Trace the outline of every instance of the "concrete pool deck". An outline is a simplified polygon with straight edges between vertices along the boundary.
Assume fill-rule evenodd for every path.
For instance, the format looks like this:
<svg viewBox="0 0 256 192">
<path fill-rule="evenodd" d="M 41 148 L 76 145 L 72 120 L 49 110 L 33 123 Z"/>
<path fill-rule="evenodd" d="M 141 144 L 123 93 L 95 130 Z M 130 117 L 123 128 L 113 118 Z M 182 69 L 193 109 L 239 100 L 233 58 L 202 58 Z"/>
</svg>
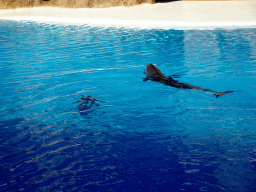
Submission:
<svg viewBox="0 0 256 192">
<path fill-rule="evenodd" d="M 256 1 L 252 0 L 247 1 L 180 1 L 165 3 L 147 4 L 130 7 L 93 8 L 68 9 L 62 8 L 47 7 L 25 8 L 13 10 L 0 10 L 0 19 L 17 20 L 29 20 L 45 22 L 58 22 L 78 24 L 100 25 L 128 27 L 155 28 L 174 28 L 178 29 L 205 28 L 245 28 L 256 28 Z"/>
</svg>

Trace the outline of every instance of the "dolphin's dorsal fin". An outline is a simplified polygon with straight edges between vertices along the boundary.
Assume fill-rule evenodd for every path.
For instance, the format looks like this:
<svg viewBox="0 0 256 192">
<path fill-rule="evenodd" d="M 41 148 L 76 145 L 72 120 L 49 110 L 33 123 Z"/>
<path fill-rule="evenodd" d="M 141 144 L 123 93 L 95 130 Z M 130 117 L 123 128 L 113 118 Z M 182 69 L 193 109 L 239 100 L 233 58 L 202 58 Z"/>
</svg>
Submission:
<svg viewBox="0 0 256 192">
<path fill-rule="evenodd" d="M 147 76 L 147 77 L 152 79 L 157 80 L 165 79 L 165 76 L 163 74 L 157 67 L 150 63 L 150 64 L 147 65 L 144 72 Z"/>
</svg>

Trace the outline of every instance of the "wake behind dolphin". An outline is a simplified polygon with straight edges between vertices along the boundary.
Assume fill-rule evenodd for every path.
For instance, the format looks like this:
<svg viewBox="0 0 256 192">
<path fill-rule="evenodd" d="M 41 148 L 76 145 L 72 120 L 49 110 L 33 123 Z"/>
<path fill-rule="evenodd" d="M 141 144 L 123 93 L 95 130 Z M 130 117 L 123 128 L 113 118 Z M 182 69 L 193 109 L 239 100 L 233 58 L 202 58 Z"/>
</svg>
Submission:
<svg viewBox="0 0 256 192">
<path fill-rule="evenodd" d="M 166 78 L 163 74 L 157 67 L 152 64 L 148 64 L 146 67 L 144 73 L 148 76 L 142 81 L 145 81 L 150 80 L 159 82 L 164 84 L 167 85 L 177 88 L 189 89 L 204 90 L 202 91 L 212 92 L 216 97 L 217 98 L 220 96 L 225 95 L 225 94 L 234 92 L 235 91 L 217 92 L 210 89 L 201 88 L 199 87 L 188 84 L 183 83 L 179 83 L 179 82 L 175 80 L 171 77 Z"/>
</svg>

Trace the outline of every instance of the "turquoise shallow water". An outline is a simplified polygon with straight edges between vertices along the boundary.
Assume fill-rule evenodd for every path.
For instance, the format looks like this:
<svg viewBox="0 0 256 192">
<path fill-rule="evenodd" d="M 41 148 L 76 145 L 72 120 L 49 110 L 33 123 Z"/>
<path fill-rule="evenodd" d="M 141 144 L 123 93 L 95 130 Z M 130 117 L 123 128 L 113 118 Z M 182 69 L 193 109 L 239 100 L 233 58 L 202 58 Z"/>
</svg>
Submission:
<svg viewBox="0 0 256 192">
<path fill-rule="evenodd" d="M 193 30 L 149 30 L 95 27 L 83 25 L 72 25 L 29 22 L 1 21 L 0 26 L 0 159 L 0 191 L 217 191 L 254 191 L 256 184 L 256 133 L 255 129 L 256 115 L 256 29 L 216 30 L 201 31 Z M 238 91 L 218 98 L 205 91 L 178 89 L 155 82 L 149 81 L 143 82 L 145 65 L 149 63 L 156 64 L 166 76 L 176 75 L 178 81 L 217 91 L 233 90 Z"/>
</svg>

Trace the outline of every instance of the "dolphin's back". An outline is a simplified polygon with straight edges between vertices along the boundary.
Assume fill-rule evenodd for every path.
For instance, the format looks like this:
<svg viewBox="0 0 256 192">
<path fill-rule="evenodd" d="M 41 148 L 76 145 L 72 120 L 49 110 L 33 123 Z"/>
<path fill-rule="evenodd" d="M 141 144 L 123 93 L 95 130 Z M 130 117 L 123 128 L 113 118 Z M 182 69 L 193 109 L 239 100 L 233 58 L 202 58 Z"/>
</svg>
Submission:
<svg viewBox="0 0 256 192">
<path fill-rule="evenodd" d="M 152 64 L 148 64 L 145 69 L 144 73 L 146 74 L 148 78 L 150 78 L 154 80 L 158 80 L 165 79 L 165 77 L 161 71 L 156 67 Z"/>
</svg>

